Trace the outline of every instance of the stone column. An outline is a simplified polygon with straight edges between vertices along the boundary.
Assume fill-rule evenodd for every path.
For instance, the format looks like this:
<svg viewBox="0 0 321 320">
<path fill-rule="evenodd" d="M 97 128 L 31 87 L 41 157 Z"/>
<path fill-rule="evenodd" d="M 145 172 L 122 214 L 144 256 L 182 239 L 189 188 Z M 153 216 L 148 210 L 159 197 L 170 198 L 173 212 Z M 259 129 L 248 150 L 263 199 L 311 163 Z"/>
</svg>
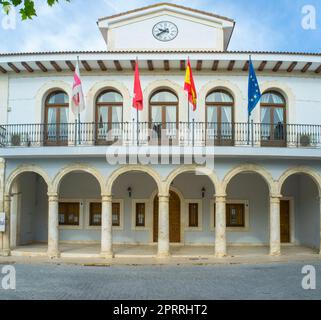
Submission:
<svg viewBox="0 0 321 320">
<path fill-rule="evenodd" d="M 281 234 L 280 223 L 280 201 L 282 196 L 280 195 L 272 195 L 270 198 L 270 255 L 275 256 L 277 256 L 281 254 L 281 237 L 280 232 Z"/>
<path fill-rule="evenodd" d="M 6 232 L 2 233 L 2 255 L 5 256 L 9 256 L 10 254 L 10 214 L 11 200 L 11 196 L 9 195 L 5 195 L 4 198 L 4 209 L 6 220 L 5 231 Z"/>
<path fill-rule="evenodd" d="M 4 187 L 5 181 L 5 160 L 2 158 L 0 158 L 0 212 L 4 212 L 4 193 L 5 185 Z M 0 255 L 2 254 L 3 242 L 3 235 L 4 234 L 0 233 Z"/>
<path fill-rule="evenodd" d="M 159 195 L 159 220 L 158 241 L 158 257 L 161 258 L 165 258 L 170 256 L 170 249 L 169 228 L 169 196 L 167 195 Z"/>
<path fill-rule="evenodd" d="M 11 194 L 12 196 L 10 214 L 11 212 L 10 223 L 10 240 L 11 248 L 15 248 L 19 242 L 17 241 L 18 237 L 18 213 L 20 206 L 20 196 L 19 191 L 20 193 L 19 186 L 20 188 L 18 181 L 16 181 L 12 186 L 12 190 Z"/>
<path fill-rule="evenodd" d="M 215 255 L 220 258 L 224 257 L 227 255 L 226 224 L 226 195 L 221 195 L 223 196 L 216 196 L 216 201 L 215 199 L 216 207 L 216 215 L 215 240 Z"/>
<path fill-rule="evenodd" d="M 60 254 L 59 251 L 59 233 L 58 206 L 59 208 L 58 195 L 56 194 L 48 194 L 49 200 L 48 211 L 48 256 L 53 259 L 54 258 L 58 258 Z"/>
<path fill-rule="evenodd" d="M 321 227 L 321 195 L 319 199 L 320 201 L 320 211 L 319 209 L 320 213 L 320 229 Z M 321 228 L 320 230 L 320 256 L 321 254 Z"/>
<path fill-rule="evenodd" d="M 114 256 L 113 252 L 112 235 L 112 196 L 110 195 L 102 195 L 102 220 L 101 241 L 101 256 L 107 259 L 113 258 Z"/>
</svg>

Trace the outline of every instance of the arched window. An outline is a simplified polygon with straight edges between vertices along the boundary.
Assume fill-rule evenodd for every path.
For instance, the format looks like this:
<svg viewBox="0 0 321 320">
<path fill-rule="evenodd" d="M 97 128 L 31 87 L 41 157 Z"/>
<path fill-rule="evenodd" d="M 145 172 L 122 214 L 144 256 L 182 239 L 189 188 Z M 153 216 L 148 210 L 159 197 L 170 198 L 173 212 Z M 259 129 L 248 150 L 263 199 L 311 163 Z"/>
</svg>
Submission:
<svg viewBox="0 0 321 320">
<path fill-rule="evenodd" d="M 123 99 L 122 95 L 118 92 L 113 90 L 108 90 L 102 92 L 98 97 L 96 103 L 96 143 L 101 144 L 106 144 L 113 143 L 121 138 L 122 131 L 123 113 Z"/>
<path fill-rule="evenodd" d="M 68 129 L 69 107 L 69 100 L 68 96 L 65 92 L 61 91 L 55 91 L 49 94 L 45 102 L 45 143 L 49 145 L 63 145 L 68 144 Z"/>
<path fill-rule="evenodd" d="M 206 112 L 207 134 L 207 139 L 215 143 L 215 145 L 230 145 L 234 144 L 233 130 L 234 114 L 234 100 L 232 96 L 226 91 L 222 90 L 215 90 L 209 94 L 206 98 Z"/>
<path fill-rule="evenodd" d="M 162 138 L 166 138 L 172 143 L 177 140 L 178 116 L 178 106 L 179 102 L 178 98 L 172 91 L 168 90 L 159 90 L 152 95 L 150 99 L 150 127 L 152 130 L 152 136 L 153 140 L 158 140 L 158 143 L 161 143 Z M 162 133 L 165 133 L 165 137 L 162 137 Z"/>
<path fill-rule="evenodd" d="M 261 100 L 261 128 L 262 144 L 268 146 L 284 146 L 286 143 L 286 102 L 284 98 L 280 93 L 274 91 L 270 91 L 263 94 Z"/>
</svg>

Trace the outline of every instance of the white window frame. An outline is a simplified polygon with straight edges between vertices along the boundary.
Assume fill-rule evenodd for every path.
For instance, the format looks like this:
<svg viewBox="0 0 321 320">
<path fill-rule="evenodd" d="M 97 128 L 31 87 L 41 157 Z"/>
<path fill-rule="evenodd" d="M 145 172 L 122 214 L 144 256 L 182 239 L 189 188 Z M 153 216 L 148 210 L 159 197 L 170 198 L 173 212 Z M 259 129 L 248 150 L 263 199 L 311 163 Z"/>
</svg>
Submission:
<svg viewBox="0 0 321 320">
<path fill-rule="evenodd" d="M 195 199 L 186 199 L 185 202 L 185 231 L 194 231 L 196 232 L 203 231 L 203 200 Z M 189 224 L 189 205 L 192 203 L 198 204 L 198 226 L 196 227 L 190 227 Z"/>
<path fill-rule="evenodd" d="M 133 199 L 132 202 L 132 231 L 150 231 L 151 227 L 151 223 L 150 218 L 151 214 L 150 213 L 151 209 L 150 200 L 148 199 Z M 137 227 L 136 224 L 136 204 L 138 203 L 145 203 L 145 227 Z"/>
<path fill-rule="evenodd" d="M 58 222 L 59 230 L 83 230 L 84 226 L 83 219 L 85 207 L 85 201 L 82 199 L 65 199 L 61 198 L 63 199 L 59 199 L 58 204 L 58 221 L 59 219 L 59 203 L 79 203 L 79 225 L 77 226 L 63 226 L 59 224 L 59 220 Z"/>
<path fill-rule="evenodd" d="M 245 218 L 245 227 L 228 227 L 225 229 L 229 232 L 249 232 L 250 230 L 250 204 L 249 200 L 227 200 L 226 204 L 244 204 L 245 209 L 244 216 L 245 214 L 244 220 Z M 214 212 L 215 200 L 211 200 L 210 207 L 210 231 L 215 231 L 214 224 Z"/>
<path fill-rule="evenodd" d="M 90 226 L 90 203 L 100 203 L 103 201 L 100 199 L 87 199 L 85 202 L 84 211 L 85 209 L 85 228 L 88 230 L 101 230 L 101 227 L 99 226 Z M 124 229 L 124 218 L 123 220 L 124 214 L 124 200 L 122 199 L 112 199 L 112 203 L 120 203 L 120 226 L 118 227 L 114 227 L 113 225 L 112 229 L 115 231 L 123 231 Z"/>
</svg>

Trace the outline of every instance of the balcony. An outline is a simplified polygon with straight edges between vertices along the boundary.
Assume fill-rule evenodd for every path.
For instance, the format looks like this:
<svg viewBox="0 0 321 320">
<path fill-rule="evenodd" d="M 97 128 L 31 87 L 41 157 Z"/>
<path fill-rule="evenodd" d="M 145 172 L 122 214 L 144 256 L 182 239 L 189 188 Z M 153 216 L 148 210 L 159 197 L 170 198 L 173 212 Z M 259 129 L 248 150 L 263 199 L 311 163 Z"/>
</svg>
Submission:
<svg viewBox="0 0 321 320">
<path fill-rule="evenodd" d="M 26 124 L 0 125 L 0 147 L 5 148 L 16 148 L 64 146 L 109 146 L 113 145 L 128 146 L 145 146 L 149 145 L 160 146 L 238 146 L 294 148 L 321 148 L 321 125 L 291 124 L 233 123 L 209 123 L 192 121 L 194 122 L 166 123 L 134 122 L 100 123 Z"/>
</svg>

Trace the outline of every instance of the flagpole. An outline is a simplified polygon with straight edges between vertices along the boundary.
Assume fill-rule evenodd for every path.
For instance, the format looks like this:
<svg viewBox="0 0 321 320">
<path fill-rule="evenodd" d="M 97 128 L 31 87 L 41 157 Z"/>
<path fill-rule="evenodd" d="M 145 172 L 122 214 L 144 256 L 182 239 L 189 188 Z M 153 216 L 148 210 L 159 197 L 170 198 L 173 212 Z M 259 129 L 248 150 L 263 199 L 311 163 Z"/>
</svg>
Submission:
<svg viewBox="0 0 321 320">
<path fill-rule="evenodd" d="M 250 145 L 250 114 L 248 114 L 248 128 L 247 132 L 248 130 L 247 144 L 248 145 Z"/>
<path fill-rule="evenodd" d="M 81 143 L 81 120 L 80 111 L 78 107 L 78 132 L 79 146 Z M 79 68 L 79 56 L 77 56 L 77 62 Z"/>
<path fill-rule="evenodd" d="M 190 107 L 189 96 L 187 100 L 188 112 L 188 137 L 189 143 L 191 139 L 189 138 L 191 138 L 190 127 Z M 188 55 L 188 62 L 190 61 L 190 57 Z"/>
<path fill-rule="evenodd" d="M 136 114 L 137 130 L 137 146 L 139 146 L 139 111 L 137 107 L 136 110 Z M 135 68 L 137 67 L 138 63 L 138 58 L 136 55 L 136 63 Z"/>
<path fill-rule="evenodd" d="M 251 114 L 249 110 L 249 107 L 248 109 L 248 130 L 247 145 L 250 145 L 250 120 Z M 249 66 L 251 62 L 251 54 L 249 57 Z M 250 71 L 250 68 L 249 69 Z"/>
</svg>

